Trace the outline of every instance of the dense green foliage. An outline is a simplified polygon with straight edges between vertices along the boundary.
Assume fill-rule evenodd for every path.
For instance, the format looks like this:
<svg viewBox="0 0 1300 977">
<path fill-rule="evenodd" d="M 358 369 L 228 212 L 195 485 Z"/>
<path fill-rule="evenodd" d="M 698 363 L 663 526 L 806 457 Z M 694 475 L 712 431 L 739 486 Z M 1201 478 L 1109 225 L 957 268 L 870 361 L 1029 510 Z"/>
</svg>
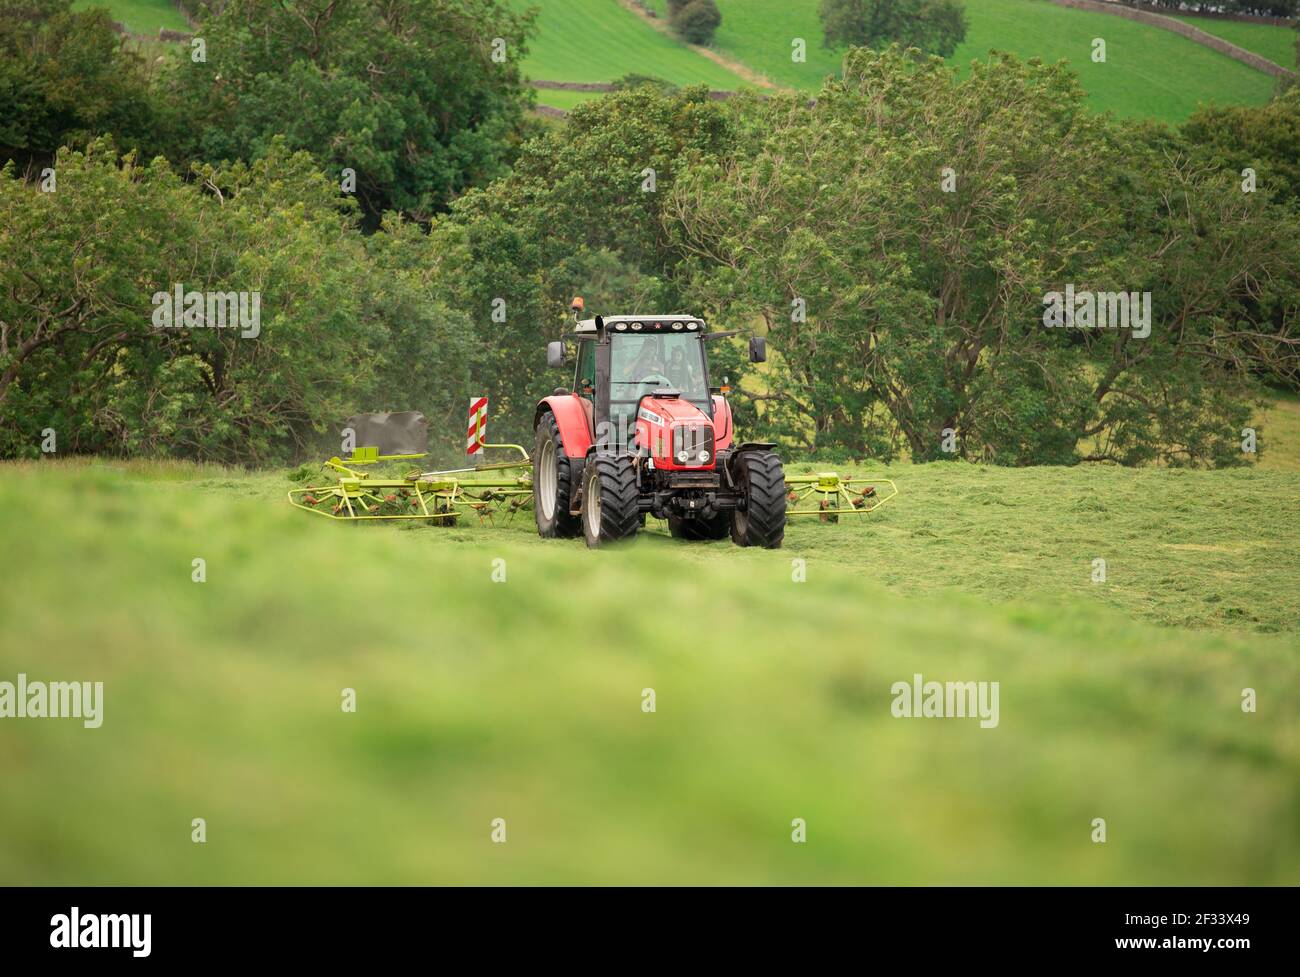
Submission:
<svg viewBox="0 0 1300 977">
<path fill-rule="evenodd" d="M 59 451 L 155 454 L 256 464 L 336 442 L 337 426 L 360 405 L 416 404 L 442 421 L 453 408 L 459 423 L 464 388 L 455 382 L 474 360 L 464 317 L 445 311 L 429 278 L 437 273 L 425 236 L 397 225 L 367 240 L 310 157 L 274 143 L 256 164 L 202 169 L 196 182 L 184 182 L 161 160 L 148 165 L 118 159 L 110 145 L 95 142 L 85 154 L 64 150 L 57 161 L 58 190 L 47 194 L 15 177 L 10 166 L 0 179 L 0 454 L 35 455 L 47 428 L 55 433 Z M 158 327 L 154 297 L 179 285 L 190 291 L 259 293 L 260 329 Z"/>
<path fill-rule="evenodd" d="M 156 122 L 147 66 L 114 31 L 106 10 L 71 12 L 71 0 L 0 0 L 0 163 L 14 158 L 22 169 L 51 162 L 60 145 L 80 143 L 103 132 L 113 132 L 124 149 L 150 143 Z"/>
<path fill-rule="evenodd" d="M 486 322 L 494 299 L 505 300 L 506 322 L 492 324 L 483 335 L 490 367 L 479 379 L 492 400 L 494 421 L 512 432 L 530 432 L 534 403 L 565 378 L 543 369 L 542 344 L 569 329 L 567 310 L 572 296 L 583 294 L 591 311 L 675 309 L 686 303 L 673 278 L 678 259 L 663 222 L 663 207 L 676 176 L 690 161 L 721 156 L 730 150 L 732 127 L 729 114 L 698 87 L 662 94 L 653 86 L 642 85 L 578 107 L 561 129 L 524 147 L 510 176 L 468 194 L 435 227 L 432 235 L 462 274 L 457 279 L 461 306 Z"/>
<path fill-rule="evenodd" d="M 261 158 L 274 138 L 283 137 L 290 148 L 308 150 L 333 172 L 356 170 L 356 195 L 372 219 L 392 208 L 425 220 L 466 188 L 501 173 L 509 160 L 512 134 L 519 129 L 526 104 L 517 63 L 525 54 L 530 19 L 498 0 L 292 0 L 280 5 L 258 0 L 233 0 L 197 28 L 207 44 L 206 62 L 178 61 L 173 79 L 181 125 L 178 155 L 186 159 L 224 160 Z"/>
<path fill-rule="evenodd" d="M 1258 181 L 1278 199 L 1300 206 L 1300 87 L 1294 87 L 1262 108 L 1211 106 L 1199 111 L 1181 128 L 1185 136 L 1230 169 L 1239 172 L 1250 166 L 1256 171 Z"/>
<path fill-rule="evenodd" d="M 824 43 L 827 48 L 854 46 L 881 48 L 893 43 L 943 57 L 950 57 L 965 37 L 968 25 L 964 6 L 957 0 L 821 0 L 819 11 L 822 22 Z"/>
<path fill-rule="evenodd" d="M 697 267 L 695 295 L 739 315 L 761 315 L 784 362 L 761 376 L 768 423 L 805 442 L 888 456 L 904 444 L 914 459 L 958 454 L 1013 464 L 1098 458 L 1130 463 L 1227 464 L 1241 461 L 1240 432 L 1249 412 L 1249 367 L 1293 362 L 1300 279 L 1300 225 L 1264 193 L 1241 193 L 1236 174 L 1203 165 L 1164 134 L 1144 137 L 1082 110 L 1082 95 L 1068 71 L 1001 58 L 961 81 L 937 60 L 915 67 L 897 51 L 877 56 L 862 48 L 848 57 L 844 81 L 827 84 L 810 111 L 791 98 L 755 106 L 739 158 L 695 167 L 677 181 L 670 215 Z M 1123 329 L 1072 330 L 1044 328 L 1044 297 L 1072 285 L 1077 291 L 1151 293 L 1150 336 Z"/>
</svg>

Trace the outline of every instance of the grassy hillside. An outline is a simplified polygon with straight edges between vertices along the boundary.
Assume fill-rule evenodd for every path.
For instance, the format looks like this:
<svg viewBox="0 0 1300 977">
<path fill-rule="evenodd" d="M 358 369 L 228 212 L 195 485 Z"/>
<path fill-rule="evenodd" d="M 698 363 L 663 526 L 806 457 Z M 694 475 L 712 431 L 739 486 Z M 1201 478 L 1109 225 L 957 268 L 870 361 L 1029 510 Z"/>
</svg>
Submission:
<svg viewBox="0 0 1300 977">
<path fill-rule="evenodd" d="M 653 531 L 629 549 L 588 553 L 579 541 L 539 542 L 528 523 L 451 529 L 339 526 L 288 508 L 283 477 L 172 465 L 7 464 L 0 473 L 0 544 L 12 573 L 0 594 L 0 680 L 103 680 L 104 726 L 90 731 L 72 719 L 0 722 L 0 882 L 1046 882 L 1055 883 L 1300 882 L 1300 840 L 1293 829 L 1300 769 L 1295 703 L 1300 696 L 1295 597 L 1297 476 L 1274 473 L 1161 473 L 1101 469 L 1006 471 L 945 464 L 895 470 L 905 495 L 864 523 L 794 525 L 782 552 L 739 551 L 728 543 L 686 546 Z M 893 719 L 890 686 L 919 672 L 928 680 L 1000 682 L 999 721 Z M 1090 583 L 1092 556 L 1110 559 L 1109 583 Z M 1258 690 L 1258 714 L 1238 708 L 1245 686 Z M 192 818 L 207 819 L 207 844 L 190 842 Z M 491 820 L 506 818 L 507 844 L 490 843 Z M 807 844 L 790 842 L 791 819 L 807 820 Z M 340 711 L 341 689 L 356 689 L 357 713 Z M 1107 819 L 1108 842 L 1089 841 L 1095 817 Z M 207 583 L 191 582 L 193 558 L 207 560 Z M 806 583 L 791 582 L 794 558 L 806 559 Z M 656 712 L 640 709 L 645 688 L 656 690 Z M 493 560 L 505 560 L 506 582 L 492 583 Z"/>
<path fill-rule="evenodd" d="M 1177 18 L 1205 32 L 1222 38 L 1247 50 L 1269 59 L 1281 66 L 1294 69 L 1296 62 L 1295 44 L 1298 33 L 1287 27 L 1256 23 L 1240 22 L 1207 17 L 1181 16 Z"/>
<path fill-rule="evenodd" d="M 1154 117 L 1173 122 L 1184 120 L 1200 103 L 1259 104 L 1267 100 L 1274 86 L 1269 76 L 1172 33 L 1105 14 L 1068 9 L 1039 0 L 968 0 L 966 8 L 971 27 L 966 40 L 950 60 L 959 65 L 986 58 L 990 49 L 1008 51 L 1025 58 L 1038 57 L 1050 62 L 1066 58 L 1076 69 L 1094 107 L 1128 117 Z M 715 39 L 716 48 L 784 86 L 815 90 L 827 74 L 838 74 L 841 53 L 824 50 L 817 0 L 717 0 L 724 19 Z M 1092 38 L 1101 37 L 1107 41 L 1107 62 L 1095 65 L 1090 59 Z M 807 41 L 807 63 L 791 62 L 791 40 L 798 37 Z M 662 10 L 665 0 L 655 0 Z"/>
<path fill-rule="evenodd" d="M 716 89 L 733 90 L 743 86 L 743 81 L 735 74 L 652 27 L 615 0 L 547 0 L 540 4 L 530 0 L 513 0 L 518 7 L 538 6 L 537 36 L 531 41 L 529 55 L 524 64 L 526 75 L 536 79 L 584 82 L 611 82 L 633 72 L 661 77 L 682 85 L 702 83 Z M 539 92 L 539 99 L 546 104 L 560 104 L 551 100 L 553 92 Z"/>
<path fill-rule="evenodd" d="M 74 0 L 73 8 L 79 10 L 94 7 L 108 7 L 113 19 L 125 25 L 131 33 L 156 36 L 160 28 L 182 31 L 188 31 L 189 27 L 185 17 L 169 0 Z"/>
<path fill-rule="evenodd" d="M 545 90 L 539 89 L 537 93 L 537 104 L 549 106 L 567 111 L 586 101 L 600 95 L 589 92 L 549 89 Z"/>
<path fill-rule="evenodd" d="M 1051 61 L 1067 58 L 1076 68 L 1095 108 L 1128 117 L 1154 117 L 1173 122 L 1182 121 L 1201 103 L 1258 104 L 1267 100 L 1274 86 L 1269 76 L 1168 32 L 1105 15 L 1061 8 L 1041 0 L 974 0 L 966 5 L 972 29 L 952 60 L 962 66 L 996 49 Z M 539 7 L 538 30 L 525 63 L 526 74 L 535 79 L 608 83 L 630 73 L 654 75 L 682 85 L 701 84 L 728 91 L 747 86 L 740 76 L 658 30 L 615 0 L 513 0 L 518 7 Z M 816 0 L 718 0 L 724 20 L 712 47 L 723 56 L 764 74 L 775 84 L 814 91 L 826 75 L 838 73 L 841 53 L 823 49 Z M 1282 28 L 1193 19 L 1199 26 L 1289 66 L 1293 63 L 1292 32 Z M 153 34 L 162 26 L 185 30 L 185 20 L 167 0 L 78 0 L 79 7 L 101 2 L 134 32 Z M 599 94 L 539 91 L 539 103 L 567 109 Z M 1100 66 L 1089 61 L 1091 39 L 1100 36 L 1108 42 L 1108 62 Z M 798 36 L 807 42 L 807 63 L 791 62 L 791 41 Z M 665 13 L 666 0 L 651 0 L 651 6 Z"/>
</svg>

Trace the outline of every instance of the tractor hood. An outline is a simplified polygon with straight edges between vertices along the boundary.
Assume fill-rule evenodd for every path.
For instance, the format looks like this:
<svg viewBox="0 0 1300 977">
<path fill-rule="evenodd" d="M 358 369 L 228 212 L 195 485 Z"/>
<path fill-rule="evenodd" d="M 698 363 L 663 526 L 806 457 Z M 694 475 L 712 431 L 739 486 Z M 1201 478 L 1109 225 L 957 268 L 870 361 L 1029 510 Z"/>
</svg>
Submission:
<svg viewBox="0 0 1300 977">
<path fill-rule="evenodd" d="M 657 416 L 644 418 L 652 423 L 665 424 L 691 423 L 712 425 L 710 418 L 698 407 L 689 401 L 681 399 L 677 394 L 661 395 L 647 396 L 641 400 L 638 412 L 638 418 L 644 417 L 647 412 Z"/>
<path fill-rule="evenodd" d="M 636 443 L 642 448 L 648 450 L 657 468 L 670 469 L 712 469 L 715 461 L 715 442 L 713 421 L 703 410 L 672 392 L 665 391 L 653 396 L 646 396 L 640 401 L 636 421 Z"/>
</svg>

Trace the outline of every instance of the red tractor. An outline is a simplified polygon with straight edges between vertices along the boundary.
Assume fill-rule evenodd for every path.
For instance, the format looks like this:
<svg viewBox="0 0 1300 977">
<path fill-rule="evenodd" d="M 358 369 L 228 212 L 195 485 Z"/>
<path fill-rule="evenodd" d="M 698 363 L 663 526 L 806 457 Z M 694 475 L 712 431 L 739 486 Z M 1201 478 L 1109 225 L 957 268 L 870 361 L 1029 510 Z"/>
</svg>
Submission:
<svg viewBox="0 0 1300 977">
<path fill-rule="evenodd" d="M 576 344 L 576 367 L 571 390 L 560 388 L 539 403 L 535 412 L 534 507 L 539 535 L 548 538 L 584 535 L 589 548 L 632 538 L 649 514 L 666 520 L 674 537 L 690 540 L 721 540 L 729 534 L 737 545 L 779 548 L 785 532 L 787 499 L 783 467 L 770 442 L 734 442 L 731 410 L 720 388 L 709 385 L 706 343 L 735 333 L 710 333 L 700 318 L 687 315 L 600 315 L 579 321 L 568 340 Z M 561 368 L 566 362 L 563 340 L 548 344 L 548 366 Z M 756 336 L 748 341 L 751 362 L 764 361 L 766 341 Z M 581 299 L 574 299 L 575 319 L 582 308 Z"/>
</svg>

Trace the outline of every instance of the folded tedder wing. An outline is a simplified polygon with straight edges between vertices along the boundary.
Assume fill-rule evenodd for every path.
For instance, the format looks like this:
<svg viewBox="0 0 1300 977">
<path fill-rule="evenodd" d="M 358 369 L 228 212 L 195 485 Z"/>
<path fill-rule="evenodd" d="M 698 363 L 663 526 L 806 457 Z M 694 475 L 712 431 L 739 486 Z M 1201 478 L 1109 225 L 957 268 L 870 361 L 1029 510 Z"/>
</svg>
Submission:
<svg viewBox="0 0 1300 977">
<path fill-rule="evenodd" d="M 339 520 L 424 519 L 436 524 L 454 525 L 461 514 L 474 514 L 484 521 L 500 510 L 512 514 L 532 505 L 531 461 L 522 446 L 486 444 L 485 448 L 502 448 L 519 452 L 520 459 L 452 470 L 434 471 L 411 470 L 399 477 L 384 477 L 367 466 L 424 458 L 428 452 L 427 420 L 419 411 L 356 415 L 347 421 L 358 445 L 346 460 L 335 456 L 324 463 L 321 469 L 339 473 L 334 483 L 288 491 L 289 501 L 298 508 Z"/>
</svg>

